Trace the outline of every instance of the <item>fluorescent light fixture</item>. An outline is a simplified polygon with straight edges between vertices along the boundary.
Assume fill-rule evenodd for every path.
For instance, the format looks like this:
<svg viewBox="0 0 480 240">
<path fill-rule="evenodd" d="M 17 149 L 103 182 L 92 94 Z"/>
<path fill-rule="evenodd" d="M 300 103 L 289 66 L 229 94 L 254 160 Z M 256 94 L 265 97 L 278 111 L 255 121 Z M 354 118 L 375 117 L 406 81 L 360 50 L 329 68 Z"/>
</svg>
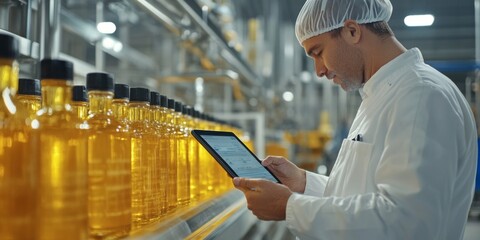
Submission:
<svg viewBox="0 0 480 240">
<path fill-rule="evenodd" d="M 100 33 L 107 34 L 111 34 L 115 32 L 116 30 L 116 25 L 112 22 L 101 22 L 97 24 L 97 29 Z"/>
<path fill-rule="evenodd" d="M 427 26 L 431 26 L 433 24 L 434 20 L 435 19 L 433 15 L 429 14 L 424 14 L 422 15 L 409 15 L 404 18 L 404 22 L 406 26 L 411 27 Z"/>
<path fill-rule="evenodd" d="M 294 99 L 294 95 L 293 93 L 289 91 L 285 91 L 282 96 L 283 98 L 286 102 L 290 102 Z"/>
</svg>

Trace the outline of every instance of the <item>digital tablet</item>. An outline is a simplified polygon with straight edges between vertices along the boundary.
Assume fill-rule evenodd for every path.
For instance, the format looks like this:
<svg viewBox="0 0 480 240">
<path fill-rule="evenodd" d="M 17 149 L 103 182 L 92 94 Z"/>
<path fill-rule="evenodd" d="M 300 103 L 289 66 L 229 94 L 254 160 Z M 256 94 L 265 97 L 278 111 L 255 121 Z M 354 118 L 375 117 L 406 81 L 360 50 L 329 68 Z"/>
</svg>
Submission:
<svg viewBox="0 0 480 240">
<path fill-rule="evenodd" d="M 225 170 L 231 177 L 260 178 L 269 180 L 274 182 L 281 183 L 267 168 L 262 165 L 260 160 L 248 149 L 234 133 L 230 132 L 214 131 L 196 130 L 192 130 L 191 133 L 199 142 L 216 160 Z"/>
</svg>

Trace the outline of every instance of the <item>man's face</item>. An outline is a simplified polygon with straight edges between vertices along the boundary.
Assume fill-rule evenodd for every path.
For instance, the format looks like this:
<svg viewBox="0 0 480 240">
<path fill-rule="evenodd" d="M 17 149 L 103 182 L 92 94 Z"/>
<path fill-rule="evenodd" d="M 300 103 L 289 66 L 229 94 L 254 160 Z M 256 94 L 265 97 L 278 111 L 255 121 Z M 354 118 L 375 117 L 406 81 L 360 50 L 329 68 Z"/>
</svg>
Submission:
<svg viewBox="0 0 480 240">
<path fill-rule="evenodd" d="M 305 40 L 302 44 L 308 56 L 314 60 L 315 70 L 318 77 L 326 76 L 330 80 L 339 85 L 346 91 L 358 90 L 364 82 L 364 65 L 362 56 L 360 51 L 347 43 L 344 39 L 342 34 L 337 37 L 332 37 L 331 33 L 327 32 Z"/>
</svg>

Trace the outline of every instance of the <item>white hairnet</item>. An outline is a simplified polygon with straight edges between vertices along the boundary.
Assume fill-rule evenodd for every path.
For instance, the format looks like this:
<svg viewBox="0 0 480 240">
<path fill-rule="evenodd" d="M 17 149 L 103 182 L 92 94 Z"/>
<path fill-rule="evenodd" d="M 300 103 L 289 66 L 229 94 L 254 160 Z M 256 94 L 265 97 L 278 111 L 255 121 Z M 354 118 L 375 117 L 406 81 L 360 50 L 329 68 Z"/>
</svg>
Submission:
<svg viewBox="0 0 480 240">
<path fill-rule="evenodd" d="M 392 13 L 392 6 L 389 0 L 307 0 L 300 12 L 297 18 L 295 28 L 296 36 L 300 44 L 305 40 L 320 34 L 342 27 L 346 20 L 354 20 L 360 24 L 373 23 L 371 22 L 383 21 L 387 22 L 390 18 Z"/>
</svg>

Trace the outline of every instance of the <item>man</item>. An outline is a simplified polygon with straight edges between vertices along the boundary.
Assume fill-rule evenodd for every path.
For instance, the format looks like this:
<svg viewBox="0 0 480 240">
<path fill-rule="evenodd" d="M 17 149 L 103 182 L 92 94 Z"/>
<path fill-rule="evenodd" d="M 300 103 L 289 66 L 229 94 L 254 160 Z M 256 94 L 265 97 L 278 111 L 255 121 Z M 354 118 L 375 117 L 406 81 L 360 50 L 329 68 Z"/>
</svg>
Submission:
<svg viewBox="0 0 480 240">
<path fill-rule="evenodd" d="M 347 91 L 359 90 L 362 101 L 347 138 L 343 142 L 330 178 L 301 170 L 283 157 L 268 157 L 262 162 L 282 181 L 283 185 L 260 179 L 234 178 L 234 185 L 244 192 L 250 210 L 259 218 L 265 220 L 286 220 L 289 229 L 301 239 L 462 239 L 468 212 L 472 199 L 477 155 L 476 128 L 471 110 L 462 94 L 450 79 L 424 63 L 422 55 L 417 48 L 407 50 L 396 40 L 387 23 L 392 13 L 391 3 L 387 0 L 307 0 L 296 21 L 296 36 L 308 55 L 314 60 L 316 73 L 319 77 L 325 76 Z"/>
</svg>

